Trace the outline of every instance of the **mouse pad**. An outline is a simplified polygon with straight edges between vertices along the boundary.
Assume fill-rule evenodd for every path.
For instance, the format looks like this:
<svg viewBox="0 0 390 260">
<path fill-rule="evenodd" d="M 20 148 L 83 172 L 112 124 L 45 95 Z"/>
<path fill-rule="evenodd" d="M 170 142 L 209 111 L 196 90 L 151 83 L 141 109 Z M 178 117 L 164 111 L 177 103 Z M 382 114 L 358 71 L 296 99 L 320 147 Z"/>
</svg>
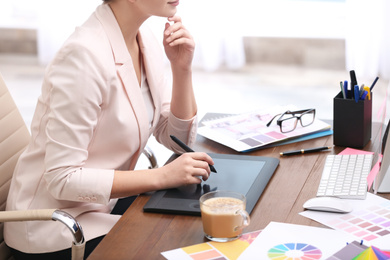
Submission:
<svg viewBox="0 0 390 260">
<path fill-rule="evenodd" d="M 199 184 L 188 185 L 173 189 L 163 190 L 155 192 L 151 197 L 144 207 L 144 212 L 172 213 L 179 214 L 200 215 L 199 198 L 204 194 L 211 191 L 222 190 L 226 190 L 238 192 L 245 195 L 247 199 L 246 211 L 250 214 L 276 169 L 279 163 L 279 159 L 270 157 L 252 156 L 237 155 L 217 154 L 208 154 L 214 159 L 214 166 L 218 173 L 211 172 L 209 179 Z M 179 156 L 174 154 L 168 161 L 168 163 Z"/>
</svg>

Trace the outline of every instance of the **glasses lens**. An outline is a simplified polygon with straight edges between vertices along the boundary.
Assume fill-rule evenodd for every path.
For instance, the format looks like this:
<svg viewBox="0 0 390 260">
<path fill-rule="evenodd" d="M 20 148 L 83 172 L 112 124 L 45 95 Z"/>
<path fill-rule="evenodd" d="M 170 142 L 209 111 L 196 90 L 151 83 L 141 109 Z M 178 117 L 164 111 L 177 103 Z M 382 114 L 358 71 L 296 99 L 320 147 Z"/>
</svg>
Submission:
<svg viewBox="0 0 390 260">
<path fill-rule="evenodd" d="M 285 133 L 293 131 L 296 127 L 297 121 L 298 119 L 295 117 L 291 117 L 282 120 L 280 125 L 281 131 L 281 132 Z"/>
<path fill-rule="evenodd" d="M 315 114 L 313 109 L 312 111 L 311 111 L 307 113 L 302 114 L 300 119 L 301 121 L 302 126 L 304 126 L 304 127 L 309 125 L 313 123 L 314 122 Z"/>
</svg>

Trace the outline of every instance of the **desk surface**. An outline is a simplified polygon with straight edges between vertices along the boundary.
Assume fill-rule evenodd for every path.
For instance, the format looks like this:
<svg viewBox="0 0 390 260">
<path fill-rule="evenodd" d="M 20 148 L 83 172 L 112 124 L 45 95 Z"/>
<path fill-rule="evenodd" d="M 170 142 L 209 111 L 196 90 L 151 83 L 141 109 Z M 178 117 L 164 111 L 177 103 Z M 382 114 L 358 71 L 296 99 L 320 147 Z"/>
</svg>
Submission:
<svg viewBox="0 0 390 260">
<path fill-rule="evenodd" d="M 314 226 L 324 226 L 321 224 L 301 216 L 297 213 L 303 211 L 303 205 L 305 201 L 315 196 L 319 183 L 326 155 L 331 153 L 336 154 L 342 151 L 345 147 L 334 147 L 333 151 L 286 157 L 279 157 L 280 152 L 290 150 L 333 145 L 333 136 L 327 136 L 311 140 L 254 151 L 246 154 L 250 155 L 265 156 L 280 158 L 280 163 L 275 173 L 251 214 L 251 224 L 243 232 L 248 232 L 263 229 L 272 221 Z M 190 216 L 152 213 L 143 213 L 143 207 L 151 195 L 140 195 L 94 251 L 88 259 L 165 259 L 160 253 L 166 251 L 209 241 L 204 238 L 201 218 L 196 216 Z M 237 152 L 199 136 L 194 150 L 214 153 L 233 154 L 238 154 Z M 372 139 L 363 150 L 380 152 L 380 124 L 373 123 Z M 390 199 L 390 193 L 382 196 Z"/>
</svg>

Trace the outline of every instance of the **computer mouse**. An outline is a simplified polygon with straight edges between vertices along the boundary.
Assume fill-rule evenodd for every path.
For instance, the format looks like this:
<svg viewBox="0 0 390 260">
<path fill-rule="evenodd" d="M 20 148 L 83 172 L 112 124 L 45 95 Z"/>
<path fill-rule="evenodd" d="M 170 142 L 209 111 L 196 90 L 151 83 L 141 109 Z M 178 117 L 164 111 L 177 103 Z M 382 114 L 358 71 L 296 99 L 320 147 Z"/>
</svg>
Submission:
<svg viewBox="0 0 390 260">
<path fill-rule="evenodd" d="M 348 202 L 342 199 L 335 197 L 317 197 L 310 199 L 304 203 L 303 207 L 306 209 L 310 210 L 323 211 L 329 212 L 344 213 L 348 213 L 352 211 L 353 209 L 349 204 Z"/>
</svg>

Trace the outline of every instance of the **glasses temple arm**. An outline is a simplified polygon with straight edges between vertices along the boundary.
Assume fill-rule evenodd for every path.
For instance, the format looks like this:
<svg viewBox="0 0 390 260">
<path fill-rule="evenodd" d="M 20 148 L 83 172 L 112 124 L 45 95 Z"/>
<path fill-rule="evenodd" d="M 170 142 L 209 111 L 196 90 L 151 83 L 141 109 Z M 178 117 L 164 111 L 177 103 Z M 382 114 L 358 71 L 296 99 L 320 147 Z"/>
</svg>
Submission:
<svg viewBox="0 0 390 260">
<path fill-rule="evenodd" d="M 310 112 L 310 111 L 314 110 L 315 113 L 315 109 L 305 109 L 303 110 L 291 111 L 287 111 L 286 114 L 294 114 L 292 115 L 297 114 L 301 114 L 306 112 Z"/>
<path fill-rule="evenodd" d="M 272 122 L 277 116 L 282 115 L 280 113 L 276 115 L 265 125 L 268 127 L 269 127 Z"/>
</svg>

